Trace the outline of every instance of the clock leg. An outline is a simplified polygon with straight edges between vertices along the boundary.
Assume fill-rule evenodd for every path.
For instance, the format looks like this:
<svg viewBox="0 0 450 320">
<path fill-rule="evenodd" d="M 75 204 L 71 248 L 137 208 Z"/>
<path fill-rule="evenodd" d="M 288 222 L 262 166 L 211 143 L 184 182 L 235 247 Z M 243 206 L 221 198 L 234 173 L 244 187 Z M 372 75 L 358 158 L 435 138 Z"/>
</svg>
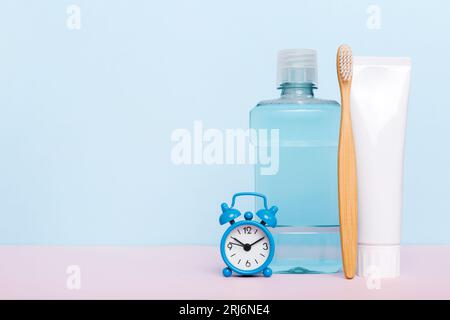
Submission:
<svg viewBox="0 0 450 320">
<path fill-rule="evenodd" d="M 265 268 L 263 271 L 264 278 L 265 277 L 271 277 L 272 273 L 272 269 L 270 268 Z"/>
<path fill-rule="evenodd" d="M 230 277 L 232 274 L 232 270 L 229 268 L 227 267 L 223 269 L 223 276 L 226 277 Z"/>
</svg>

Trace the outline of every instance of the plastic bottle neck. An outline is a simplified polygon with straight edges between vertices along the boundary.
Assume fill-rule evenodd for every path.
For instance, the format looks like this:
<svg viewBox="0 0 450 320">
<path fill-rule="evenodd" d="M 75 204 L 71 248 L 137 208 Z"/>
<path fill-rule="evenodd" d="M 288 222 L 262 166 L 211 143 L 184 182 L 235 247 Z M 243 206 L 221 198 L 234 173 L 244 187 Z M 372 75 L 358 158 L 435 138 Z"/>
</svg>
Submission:
<svg viewBox="0 0 450 320">
<path fill-rule="evenodd" d="M 280 85 L 279 89 L 281 90 L 281 97 L 284 98 L 313 98 L 314 96 L 314 89 L 318 89 L 316 85 L 312 83 L 285 83 L 281 85 Z"/>
</svg>

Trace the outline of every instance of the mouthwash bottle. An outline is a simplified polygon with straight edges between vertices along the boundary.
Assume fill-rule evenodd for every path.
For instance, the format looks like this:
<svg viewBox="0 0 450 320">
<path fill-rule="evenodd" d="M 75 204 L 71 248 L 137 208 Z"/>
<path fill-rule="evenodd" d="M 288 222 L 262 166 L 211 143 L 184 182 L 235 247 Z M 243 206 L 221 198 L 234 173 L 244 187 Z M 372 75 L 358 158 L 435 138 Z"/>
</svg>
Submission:
<svg viewBox="0 0 450 320">
<path fill-rule="evenodd" d="M 250 111 L 250 127 L 258 132 L 267 130 L 268 134 L 258 135 L 256 152 L 271 153 L 278 152 L 278 172 L 264 170 L 264 166 L 260 161 L 256 164 L 255 177 L 256 191 L 267 195 L 271 203 L 279 207 L 278 226 L 272 231 L 275 239 L 275 256 L 271 266 L 275 273 L 332 273 L 340 271 L 341 267 L 337 180 L 337 156 L 340 120 L 340 105 L 335 101 L 316 99 L 313 91 L 317 88 L 317 51 L 306 49 L 280 50 L 278 57 L 278 68 L 277 85 L 282 94 L 278 99 L 262 101 Z M 273 138 L 270 131 L 278 128 L 279 141 L 263 141 Z"/>
</svg>

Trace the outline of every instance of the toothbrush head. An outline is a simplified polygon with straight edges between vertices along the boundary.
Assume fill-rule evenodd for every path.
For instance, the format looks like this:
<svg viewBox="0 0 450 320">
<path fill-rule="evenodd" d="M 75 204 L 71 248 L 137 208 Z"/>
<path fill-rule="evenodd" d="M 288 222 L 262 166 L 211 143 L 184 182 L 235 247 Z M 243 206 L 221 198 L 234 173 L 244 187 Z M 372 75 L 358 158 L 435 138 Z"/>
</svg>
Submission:
<svg viewBox="0 0 450 320">
<path fill-rule="evenodd" d="M 338 71 L 340 78 L 344 81 L 350 81 L 352 80 L 353 70 L 353 60 L 351 47 L 347 45 L 341 45 L 338 50 Z"/>
</svg>

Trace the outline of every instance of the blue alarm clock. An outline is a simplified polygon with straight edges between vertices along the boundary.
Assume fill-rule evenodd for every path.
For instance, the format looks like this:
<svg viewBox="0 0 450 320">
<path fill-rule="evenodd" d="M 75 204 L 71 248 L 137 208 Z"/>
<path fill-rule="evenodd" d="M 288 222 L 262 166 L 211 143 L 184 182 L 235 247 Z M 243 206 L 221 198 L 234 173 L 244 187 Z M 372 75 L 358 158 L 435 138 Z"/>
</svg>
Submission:
<svg viewBox="0 0 450 320">
<path fill-rule="evenodd" d="M 274 255 L 275 249 L 273 237 L 267 227 L 276 227 L 277 221 L 275 215 L 279 209 L 275 206 L 268 208 L 266 196 L 262 194 L 253 192 L 242 192 L 234 195 L 230 207 L 225 203 L 221 204 L 222 213 L 219 219 L 221 226 L 229 222 L 230 225 L 223 235 L 220 245 L 221 255 L 227 267 L 222 270 L 225 277 L 230 277 L 233 271 L 238 274 L 245 275 L 254 275 L 262 272 L 265 277 L 270 277 L 273 271 L 268 267 L 272 260 Z M 250 196 L 259 197 L 263 199 L 264 208 L 257 211 L 256 215 L 261 222 L 253 221 L 253 213 L 247 211 L 244 215 L 245 220 L 237 222 L 235 220 L 242 214 L 239 210 L 234 208 L 237 197 Z"/>
</svg>

